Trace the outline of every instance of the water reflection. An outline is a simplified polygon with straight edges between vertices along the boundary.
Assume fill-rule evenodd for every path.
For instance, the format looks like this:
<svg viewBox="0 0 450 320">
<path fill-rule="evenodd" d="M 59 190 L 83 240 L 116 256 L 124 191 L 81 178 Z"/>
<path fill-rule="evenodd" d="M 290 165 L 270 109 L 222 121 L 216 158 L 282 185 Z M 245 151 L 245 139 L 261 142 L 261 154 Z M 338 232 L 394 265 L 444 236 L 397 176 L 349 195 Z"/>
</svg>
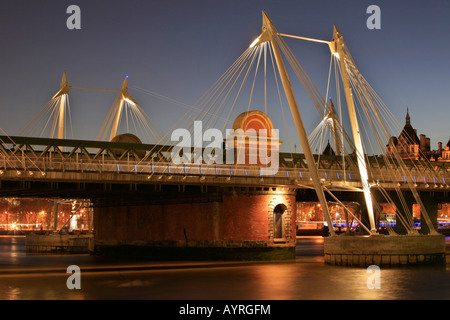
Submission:
<svg viewBox="0 0 450 320">
<path fill-rule="evenodd" d="M 88 260 L 91 266 L 98 263 L 88 255 L 71 256 L 26 256 L 20 237 L 10 241 L 0 238 L 0 261 L 4 266 L 15 261 L 19 263 L 18 267 L 31 266 L 35 268 L 46 268 L 51 266 L 77 264 L 81 265 L 81 290 L 69 290 L 65 284 L 69 275 L 63 272 L 53 274 L 11 275 L 0 274 L 0 299 L 45 299 L 49 300 L 110 299 L 177 299 L 208 300 L 212 299 L 259 300 L 336 300 L 347 299 L 351 300 L 416 299 L 450 299 L 450 264 L 445 267 L 381 268 L 380 278 L 381 289 L 370 289 L 366 286 L 369 275 L 365 268 L 325 265 L 323 257 L 323 238 L 311 238 L 300 239 L 297 251 L 303 253 L 294 260 L 281 262 L 245 263 L 226 266 L 202 267 L 187 269 L 150 270 L 140 271 L 83 272 L 83 266 Z"/>
<path fill-rule="evenodd" d="M 256 295 L 261 299 L 265 300 L 265 299 L 288 300 L 290 295 L 289 289 L 293 284 L 294 281 L 298 281 L 301 279 L 295 278 L 295 264 L 289 265 L 284 264 L 280 265 L 265 265 L 264 267 L 254 268 L 251 275 L 254 279 L 255 284 L 254 293 Z"/>
<path fill-rule="evenodd" d="M 2 296 L 0 296 L 2 299 L 3 300 L 16 300 L 20 299 L 21 295 L 21 293 L 20 289 L 16 287 L 9 286 L 4 290 L 2 290 L 3 292 Z"/>
<path fill-rule="evenodd" d="M 4 262 L 8 264 L 18 264 L 21 257 L 25 257 L 25 236 L 0 236 L 0 263 Z"/>
</svg>

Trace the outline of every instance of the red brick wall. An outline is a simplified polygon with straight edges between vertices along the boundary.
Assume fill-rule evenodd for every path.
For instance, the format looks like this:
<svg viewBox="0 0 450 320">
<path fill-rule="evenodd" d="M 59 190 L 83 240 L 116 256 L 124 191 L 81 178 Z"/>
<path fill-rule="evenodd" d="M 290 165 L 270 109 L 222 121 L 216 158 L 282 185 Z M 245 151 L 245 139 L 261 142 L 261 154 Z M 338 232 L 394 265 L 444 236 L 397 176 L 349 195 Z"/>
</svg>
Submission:
<svg viewBox="0 0 450 320">
<path fill-rule="evenodd" d="M 222 208 L 222 213 L 221 217 L 223 233 L 223 239 L 226 240 L 238 241 L 243 240 L 258 240 L 267 241 L 269 238 L 269 233 L 268 208 L 269 196 L 264 195 L 252 196 L 224 196 L 224 200 Z"/>
<path fill-rule="evenodd" d="M 94 214 L 96 222 L 96 235 L 98 240 L 132 240 L 161 241 L 166 240 L 185 241 L 184 229 L 186 229 L 188 240 L 214 240 L 215 226 L 215 220 L 214 216 L 217 215 L 217 204 L 212 203 L 197 203 L 181 204 L 117 207 L 95 208 Z"/>
<path fill-rule="evenodd" d="M 275 195 L 223 195 L 223 202 L 154 205 L 136 206 L 124 207 L 126 206 L 94 208 L 96 240 L 131 241 L 141 240 L 146 241 L 185 241 L 184 228 L 186 232 L 188 241 L 212 241 L 216 240 L 235 241 L 270 241 L 271 233 L 271 211 L 276 204 L 283 203 L 289 207 L 290 217 L 286 225 L 285 234 L 290 240 L 295 239 L 295 196 Z"/>
</svg>

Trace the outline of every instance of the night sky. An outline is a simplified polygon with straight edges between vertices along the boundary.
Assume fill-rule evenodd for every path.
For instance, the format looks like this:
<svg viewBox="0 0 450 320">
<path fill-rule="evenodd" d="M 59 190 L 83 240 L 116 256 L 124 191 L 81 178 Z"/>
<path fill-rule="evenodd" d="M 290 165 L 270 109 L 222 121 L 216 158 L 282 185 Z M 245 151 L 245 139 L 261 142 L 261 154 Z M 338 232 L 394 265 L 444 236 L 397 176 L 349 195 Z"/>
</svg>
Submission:
<svg viewBox="0 0 450 320">
<path fill-rule="evenodd" d="M 186 110 L 182 105 L 154 97 L 134 88 L 140 87 L 191 106 L 244 51 L 261 32 L 263 9 L 270 16 L 279 32 L 327 40 L 331 40 L 334 23 L 338 26 L 359 69 L 403 126 L 408 106 L 413 128 L 431 138 L 431 149 L 437 149 L 438 140 L 445 144 L 449 140 L 450 58 L 450 0 L 414 1 L 377 1 L 225 0 L 142 1 L 134 0 L 84 1 L 42 0 L 36 1 L 2 0 L 0 4 L 0 108 L 1 112 L 0 127 L 10 135 L 15 135 L 25 127 L 58 90 L 63 72 L 67 72 L 69 85 L 119 90 L 125 77 L 129 76 L 129 92 L 162 130 L 168 130 Z M 75 139 L 94 140 L 115 98 L 115 93 L 72 89 L 69 96 Z M 286 41 L 321 93 L 325 97 L 330 57 L 329 48 L 325 45 L 288 39 Z M 302 88 L 294 88 L 307 133 L 311 132 L 321 119 Z M 369 30 L 366 26 L 367 6 L 377 4 L 381 10 L 381 30 Z M 67 7 L 74 4 L 81 8 L 81 30 L 70 30 L 66 27 Z M 278 105 L 268 109 L 268 113 L 285 140 L 284 125 Z M 300 144 L 290 119 L 287 124 L 293 144 Z M 245 101 L 233 118 L 246 109 Z"/>
</svg>

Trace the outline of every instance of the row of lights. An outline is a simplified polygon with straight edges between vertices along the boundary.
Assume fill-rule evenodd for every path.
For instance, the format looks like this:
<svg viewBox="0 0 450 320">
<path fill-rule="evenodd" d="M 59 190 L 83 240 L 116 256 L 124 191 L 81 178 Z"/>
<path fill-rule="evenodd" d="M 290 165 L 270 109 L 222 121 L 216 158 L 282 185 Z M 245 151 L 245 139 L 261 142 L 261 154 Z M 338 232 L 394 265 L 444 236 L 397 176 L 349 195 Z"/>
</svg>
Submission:
<svg viewBox="0 0 450 320">
<path fill-rule="evenodd" d="M 448 189 L 449 187 L 445 182 L 445 178 L 443 178 L 444 184 L 436 184 L 436 177 L 433 177 L 435 184 L 432 186 L 435 188 L 444 188 Z M 321 181 L 324 182 L 329 179 L 325 171 L 325 178 L 322 178 Z M 21 176 L 23 172 L 16 170 L 17 176 Z M 28 171 L 29 176 L 34 176 L 34 171 Z M 153 172 L 152 174 L 147 176 L 148 181 L 154 176 Z M 46 172 L 40 171 L 42 177 L 46 176 Z M 418 184 L 416 182 L 416 178 L 414 177 L 415 182 L 413 187 L 418 187 Z M 373 182 L 370 185 L 371 187 L 380 184 Z M 205 180 L 205 177 L 202 175 L 200 178 L 201 182 Z M 424 186 L 425 188 L 429 188 L 430 186 L 427 182 Z M 158 176 L 158 180 L 160 180 L 164 177 L 162 175 Z M 169 175 L 168 180 L 171 180 L 173 177 L 173 175 Z M 0 170 L 0 175 L 4 175 L 4 171 Z M 187 175 L 183 176 L 183 180 L 187 180 Z M 302 174 L 300 170 L 299 175 L 302 180 Z M 339 172 L 337 174 L 338 181 L 340 179 Z M 352 180 L 351 174 L 349 172 L 349 179 Z M 286 173 L 287 177 L 289 178 L 289 174 L 287 170 Z M 228 182 L 232 177 L 227 177 Z M 246 168 L 245 169 L 246 176 L 248 176 Z M 230 175 L 234 175 L 232 171 L 230 171 Z M 401 183 L 397 183 L 397 186 L 401 186 Z M 298 182 L 295 178 L 293 182 Z M 170 166 L 169 168 L 169 174 L 170 174 Z M 120 172 L 119 168 L 117 172 Z M 217 174 L 217 168 L 216 170 L 216 176 Z M 404 178 L 404 179 L 406 183 L 406 178 Z M 261 171 L 260 174 L 261 177 Z M 309 179 L 312 180 L 312 178 Z"/>
</svg>

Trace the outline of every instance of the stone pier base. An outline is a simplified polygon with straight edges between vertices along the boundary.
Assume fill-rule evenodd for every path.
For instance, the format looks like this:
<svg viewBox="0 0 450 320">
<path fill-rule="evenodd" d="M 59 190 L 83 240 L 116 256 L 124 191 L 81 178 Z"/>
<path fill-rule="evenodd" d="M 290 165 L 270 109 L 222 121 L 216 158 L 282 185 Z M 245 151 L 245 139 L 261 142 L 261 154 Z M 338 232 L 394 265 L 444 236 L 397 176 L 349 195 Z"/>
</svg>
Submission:
<svg viewBox="0 0 450 320">
<path fill-rule="evenodd" d="M 47 253 L 78 254 L 91 252 L 93 248 L 93 234 L 70 235 L 52 234 L 46 235 L 30 234 L 26 236 L 26 253 Z"/>
<path fill-rule="evenodd" d="M 341 236 L 326 237 L 324 240 L 324 257 L 326 263 L 335 265 L 354 266 L 366 267 L 370 265 L 385 266 L 412 265 L 445 265 L 446 259 L 445 236 L 441 235 L 408 235 L 386 236 L 382 235 L 368 236 Z"/>
<path fill-rule="evenodd" d="M 169 260 L 173 261 L 192 260 L 211 260 L 244 261 L 279 260 L 295 259 L 295 244 L 273 244 L 263 241 L 190 241 L 187 246 L 184 241 L 95 241 L 94 254 L 99 255 L 117 258 L 127 258 L 151 260 Z"/>
<path fill-rule="evenodd" d="M 94 212 L 95 254 L 114 257 L 135 258 L 146 260 L 242 260 L 278 260 L 295 259 L 296 225 L 296 194 L 294 189 L 284 188 L 266 188 L 212 187 L 203 193 L 193 190 L 182 192 L 171 189 L 166 185 L 167 191 L 149 192 L 132 198 L 119 196 L 114 199 L 108 198 L 94 200 Z"/>
</svg>

